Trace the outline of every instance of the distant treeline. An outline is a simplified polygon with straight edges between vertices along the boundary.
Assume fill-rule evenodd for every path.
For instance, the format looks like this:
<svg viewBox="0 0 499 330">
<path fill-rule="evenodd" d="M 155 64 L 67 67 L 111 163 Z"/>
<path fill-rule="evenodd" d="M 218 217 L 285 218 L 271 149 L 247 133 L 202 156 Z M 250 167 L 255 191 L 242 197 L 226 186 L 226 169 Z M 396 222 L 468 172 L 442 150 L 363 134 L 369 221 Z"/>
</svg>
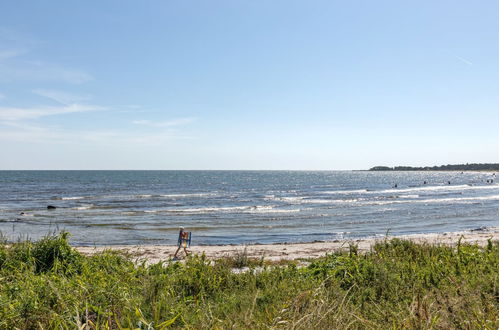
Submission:
<svg viewBox="0 0 499 330">
<path fill-rule="evenodd" d="M 389 166 L 376 166 L 369 169 L 369 171 L 499 171 L 499 163 L 487 163 L 479 164 L 481 163 L 470 164 L 466 164 L 448 165 L 419 167 L 403 166 L 387 167 Z"/>
</svg>

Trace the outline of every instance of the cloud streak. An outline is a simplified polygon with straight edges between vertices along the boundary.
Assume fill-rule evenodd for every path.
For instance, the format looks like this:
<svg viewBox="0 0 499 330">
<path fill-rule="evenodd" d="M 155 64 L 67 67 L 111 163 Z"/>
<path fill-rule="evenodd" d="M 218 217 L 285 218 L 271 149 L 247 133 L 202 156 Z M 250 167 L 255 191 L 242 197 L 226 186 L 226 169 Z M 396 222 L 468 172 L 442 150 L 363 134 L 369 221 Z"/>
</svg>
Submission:
<svg viewBox="0 0 499 330">
<path fill-rule="evenodd" d="M 0 82 L 7 83 L 18 81 L 43 82 L 63 82 L 73 84 L 81 84 L 93 80 L 93 77 L 88 73 L 78 70 L 64 67 L 56 64 L 39 61 L 3 60 L 5 61 L 0 61 Z"/>
<path fill-rule="evenodd" d="M 158 122 L 147 120 L 138 120 L 132 121 L 133 124 L 151 127 L 162 128 L 173 127 L 185 125 L 191 123 L 196 120 L 196 118 L 190 117 L 187 117 L 183 118 L 178 118 L 160 122 Z"/>
<path fill-rule="evenodd" d="M 34 58 L 32 50 L 41 42 L 36 42 L 25 36 L 10 30 L 0 28 L 0 82 L 7 83 L 20 81 L 39 82 L 63 82 L 73 84 L 81 84 L 93 80 L 92 76 L 84 71 L 71 68 L 54 63 L 41 60 Z"/>
<path fill-rule="evenodd" d="M 52 116 L 64 116 L 76 113 L 81 113 L 117 110 L 102 106 L 86 103 L 93 98 L 88 94 L 77 94 L 48 88 L 39 88 L 33 89 L 29 87 L 31 93 L 43 98 L 31 106 L 0 106 L 0 144 L 5 145 L 12 142 L 33 144 L 82 146 L 96 148 L 103 146 L 118 148 L 130 145 L 143 146 L 156 146 L 168 144 L 175 140 L 193 139 L 194 137 L 185 132 L 181 131 L 178 127 L 192 123 L 196 118 L 176 118 L 164 121 L 157 121 L 144 119 L 133 121 L 133 126 L 128 119 L 126 127 L 94 129 L 90 121 L 79 124 L 71 128 L 45 123 L 39 119 Z M 27 37 L 10 30 L 0 28 L 0 83 L 6 83 L 19 82 L 27 84 L 37 83 L 38 86 L 43 87 L 47 83 L 60 83 L 74 85 L 82 84 L 94 80 L 93 76 L 84 71 L 72 68 L 41 58 L 36 58 L 36 48 L 41 42 L 31 40 Z M 140 106 L 121 106 L 137 112 Z M 0 93 L 0 100 L 5 96 Z M 61 124 L 65 121 L 56 121 Z"/>
<path fill-rule="evenodd" d="M 190 140 L 196 137 L 186 134 L 180 134 L 174 131 L 164 131 L 157 133 L 132 132 L 121 130 L 68 130 L 58 127 L 45 127 L 13 122 L 5 125 L 12 128 L 0 130 L 0 142 L 17 142 L 43 144 L 61 144 L 103 146 L 112 146 L 121 147 L 125 145 L 135 145 L 144 146 L 163 145 L 175 140 Z"/>
<path fill-rule="evenodd" d="M 30 120 L 37 119 L 42 117 L 65 114 L 82 112 L 106 110 L 106 108 L 104 107 L 92 105 L 72 104 L 70 105 L 61 106 L 55 107 L 35 107 L 29 108 L 7 107 L 0 107 L 0 122 L 14 122 L 26 120 Z"/>
<path fill-rule="evenodd" d="M 470 66 L 474 65 L 473 64 L 472 62 L 460 56 L 453 54 L 454 57 L 460 61 Z"/>
<path fill-rule="evenodd" d="M 19 56 L 27 52 L 25 50 L 13 49 L 2 49 L 4 50 L 0 50 L 0 61 Z"/>
<path fill-rule="evenodd" d="M 36 89 L 31 92 L 37 95 L 50 99 L 57 102 L 61 104 L 68 105 L 79 102 L 89 100 L 93 97 L 90 95 L 79 95 L 56 90 Z"/>
<path fill-rule="evenodd" d="M 99 146 L 104 145 L 118 147 L 125 145 L 164 145 L 176 140 L 194 139 L 195 137 L 187 133 L 179 131 L 177 127 L 192 122 L 195 118 L 178 118 L 166 121 L 158 122 L 147 120 L 139 120 L 134 124 L 158 128 L 154 130 L 128 129 L 101 129 L 97 130 L 73 129 L 69 130 L 64 127 L 40 124 L 36 120 L 47 116 L 64 115 L 74 113 L 109 110 L 108 108 L 95 105 L 76 104 L 47 107 L 31 107 L 27 108 L 15 107 L 0 107 L 0 142 L 8 142 L 6 141 L 40 144 L 46 143 L 53 144 L 74 144 Z M 61 93 L 54 91 L 36 90 L 46 97 L 62 102 L 71 99 L 73 95 Z"/>
</svg>

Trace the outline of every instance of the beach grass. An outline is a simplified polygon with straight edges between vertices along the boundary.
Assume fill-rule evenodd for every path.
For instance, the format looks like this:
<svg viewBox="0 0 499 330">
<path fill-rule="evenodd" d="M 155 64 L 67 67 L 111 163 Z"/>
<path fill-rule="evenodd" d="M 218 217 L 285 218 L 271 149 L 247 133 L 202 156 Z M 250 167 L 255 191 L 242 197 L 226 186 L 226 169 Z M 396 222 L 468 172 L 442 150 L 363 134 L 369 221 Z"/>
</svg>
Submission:
<svg viewBox="0 0 499 330">
<path fill-rule="evenodd" d="M 190 256 L 183 262 L 137 263 L 132 256 L 107 251 L 90 256 L 83 256 L 69 245 L 67 232 L 34 242 L 26 241 L 10 244 L 0 243 L 0 329 L 148 329 L 183 328 L 206 329 L 243 328 L 343 329 L 352 328 L 412 328 L 423 329 L 474 328 L 495 329 L 499 327 L 498 265 L 499 257 L 499 243 L 490 241 L 486 247 L 459 243 L 454 247 L 415 243 L 398 239 L 389 239 L 376 243 L 368 253 L 358 253 L 353 245 L 347 252 L 335 253 L 313 260 L 307 267 L 300 267 L 294 262 L 278 264 L 248 259 L 244 252 L 229 258 L 209 260 L 204 255 Z M 234 272 L 234 267 L 248 267 L 246 272 Z"/>
</svg>

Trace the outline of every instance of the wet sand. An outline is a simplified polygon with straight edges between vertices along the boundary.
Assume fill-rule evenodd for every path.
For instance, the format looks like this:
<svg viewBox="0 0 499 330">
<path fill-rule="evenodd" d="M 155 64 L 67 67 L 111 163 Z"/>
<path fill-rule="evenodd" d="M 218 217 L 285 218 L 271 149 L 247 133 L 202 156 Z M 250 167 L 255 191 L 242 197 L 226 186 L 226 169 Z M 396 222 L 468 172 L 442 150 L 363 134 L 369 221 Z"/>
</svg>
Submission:
<svg viewBox="0 0 499 330">
<path fill-rule="evenodd" d="M 210 259 L 214 259 L 233 256 L 246 250 L 247 256 L 251 258 L 262 258 L 273 261 L 317 258 L 336 251 L 347 250 L 351 244 L 357 245 L 360 252 L 367 252 L 378 241 L 394 238 L 406 239 L 414 242 L 449 245 L 456 245 L 460 238 L 462 243 L 474 243 L 485 246 L 490 238 L 494 241 L 499 240 L 499 227 L 467 231 L 432 234 L 421 234 L 372 238 L 348 240 L 339 240 L 324 242 L 277 244 L 253 245 L 228 245 L 192 246 L 188 250 L 194 254 L 204 254 Z M 148 263 L 154 263 L 171 260 L 178 246 L 166 245 L 125 245 L 119 246 L 82 247 L 76 247 L 82 254 L 89 255 L 107 250 L 122 251 L 136 257 L 138 261 L 144 260 Z M 179 256 L 184 257 L 183 249 Z"/>
</svg>

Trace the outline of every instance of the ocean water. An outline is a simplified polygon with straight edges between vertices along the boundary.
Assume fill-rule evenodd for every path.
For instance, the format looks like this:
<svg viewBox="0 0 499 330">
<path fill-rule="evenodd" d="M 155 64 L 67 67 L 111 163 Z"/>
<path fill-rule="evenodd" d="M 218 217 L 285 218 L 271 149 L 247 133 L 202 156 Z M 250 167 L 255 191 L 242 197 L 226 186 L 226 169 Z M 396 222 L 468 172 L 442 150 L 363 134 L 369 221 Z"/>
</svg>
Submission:
<svg viewBox="0 0 499 330">
<path fill-rule="evenodd" d="M 176 244 L 179 225 L 192 232 L 193 244 L 231 244 L 323 241 L 383 235 L 388 231 L 393 235 L 420 233 L 458 231 L 499 225 L 499 187 L 492 173 L 464 172 L 392 172 L 322 171 L 0 171 L 0 231 L 9 241 L 27 237 L 34 239 L 64 229 L 72 234 L 71 243 L 81 245 Z M 47 210 L 48 205 L 57 206 L 55 210 Z M 494 179 L 492 184 L 485 181 Z"/>
</svg>

